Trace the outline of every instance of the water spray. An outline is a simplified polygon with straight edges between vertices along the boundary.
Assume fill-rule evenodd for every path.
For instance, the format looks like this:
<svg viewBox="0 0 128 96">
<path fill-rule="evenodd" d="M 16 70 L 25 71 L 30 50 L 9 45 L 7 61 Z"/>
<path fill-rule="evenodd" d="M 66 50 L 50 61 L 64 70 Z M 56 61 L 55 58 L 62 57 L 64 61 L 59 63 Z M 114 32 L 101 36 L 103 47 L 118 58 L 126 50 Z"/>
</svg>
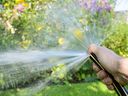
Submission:
<svg viewBox="0 0 128 96">
<path fill-rule="evenodd" d="M 43 14 L 41 10 L 38 15 L 32 20 L 34 23 L 37 22 L 43 26 L 44 26 L 40 33 L 39 32 L 37 37 L 34 41 L 39 46 L 31 46 L 35 48 L 33 48 L 27 51 L 19 50 L 21 51 L 16 51 L 4 52 L 0 54 L 0 88 L 3 89 L 7 89 L 11 87 L 14 88 L 19 84 L 23 83 L 24 85 L 28 81 L 33 81 L 28 84 L 26 89 L 28 94 L 25 96 L 31 96 L 35 94 L 43 89 L 50 84 L 50 82 L 56 78 L 63 78 L 67 73 L 76 68 L 80 68 L 88 59 L 89 56 L 95 64 L 96 63 L 101 69 L 105 70 L 100 63 L 97 58 L 95 54 L 92 53 L 91 55 L 87 54 L 86 50 L 90 44 L 94 44 L 101 45 L 105 39 L 109 36 L 114 32 L 114 27 L 115 21 L 112 15 L 114 12 L 113 7 L 112 0 L 56 0 L 52 3 L 47 4 L 45 12 Z M 128 95 L 124 87 L 119 84 L 113 77 L 110 73 L 106 71 L 112 79 L 115 90 L 119 96 L 128 96 Z M 41 15 L 42 16 L 44 16 L 42 21 Z M 87 1 L 92 1 L 90 2 Z M 32 31 L 31 29 L 30 32 Z"/>
</svg>

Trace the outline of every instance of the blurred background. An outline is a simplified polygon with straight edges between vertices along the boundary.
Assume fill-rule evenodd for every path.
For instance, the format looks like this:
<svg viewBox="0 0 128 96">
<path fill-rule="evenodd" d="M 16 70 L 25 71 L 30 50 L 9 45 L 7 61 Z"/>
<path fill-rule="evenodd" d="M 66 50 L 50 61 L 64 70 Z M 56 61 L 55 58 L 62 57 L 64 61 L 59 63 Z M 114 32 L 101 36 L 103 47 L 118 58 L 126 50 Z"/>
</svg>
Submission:
<svg viewBox="0 0 128 96">
<path fill-rule="evenodd" d="M 47 4 L 50 4 L 57 1 L 58 0 L 0 0 L 0 52 L 5 52 L 9 50 L 13 50 L 17 49 L 24 50 L 28 50 L 32 48 L 47 48 L 46 46 L 55 46 L 53 45 L 58 44 L 62 45 L 64 41 L 63 38 L 58 38 L 58 41 L 49 45 L 48 41 L 44 42 L 43 42 L 39 40 L 38 39 L 41 33 L 45 28 L 45 27 L 44 23 L 40 22 L 46 17 L 43 14 L 47 8 Z M 106 86 L 102 84 L 96 76 L 95 72 L 93 72 L 92 67 L 92 63 L 89 59 L 78 71 L 75 71 L 71 73 L 69 73 L 63 78 L 56 79 L 52 81 L 52 85 L 47 87 L 43 90 L 34 96 L 116 96 L 115 92 L 113 91 L 109 91 L 106 87 Z M 111 27 L 109 31 L 114 31 L 114 33 L 105 39 L 105 41 L 101 44 L 111 49 L 118 54 L 125 57 L 128 57 L 128 14 L 127 10 L 120 9 L 123 7 L 117 7 L 116 2 L 117 1 L 111 0 L 111 4 L 116 4 L 116 12 L 113 11 L 111 14 L 116 21 L 117 23 L 112 24 L 112 29 Z M 25 85 L 26 83 L 21 82 L 14 88 L 5 89 L 4 91 L 0 91 L 0 96 L 25 96 L 26 93 L 27 95 L 27 91 L 21 91 Z M 0 85 L 4 85 L 4 81 L 2 78 L 3 76 L 1 72 L 0 75 Z M 32 81 L 33 80 L 29 80 L 25 82 L 31 83 Z M 46 45 L 45 47 L 40 46 L 43 44 Z M 84 0 L 88 2 L 91 0 Z M 34 80 L 38 79 L 37 76 Z M 53 69 L 57 71 L 57 68 Z M 64 0 L 66 1 L 64 2 L 68 1 L 70 0 Z M 116 0 L 119 1 L 121 0 Z M 41 16 L 40 14 L 41 11 Z M 41 37 L 44 38 L 46 37 Z"/>
</svg>

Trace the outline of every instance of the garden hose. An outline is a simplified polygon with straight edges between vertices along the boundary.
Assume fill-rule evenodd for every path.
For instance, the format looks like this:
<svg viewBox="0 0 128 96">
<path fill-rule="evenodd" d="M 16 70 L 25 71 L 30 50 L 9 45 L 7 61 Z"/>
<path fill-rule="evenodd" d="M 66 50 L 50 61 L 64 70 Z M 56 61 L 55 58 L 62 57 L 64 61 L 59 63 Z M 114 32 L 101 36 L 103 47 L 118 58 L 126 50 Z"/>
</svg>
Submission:
<svg viewBox="0 0 128 96">
<path fill-rule="evenodd" d="M 91 53 L 90 58 L 98 67 L 106 72 L 112 80 L 113 82 L 114 89 L 118 95 L 119 96 L 128 96 L 128 93 L 126 89 L 124 88 L 126 87 L 121 86 L 114 78 L 109 72 L 104 69 L 106 68 L 103 68 L 103 67 L 98 60 L 95 54 L 93 53 Z"/>
</svg>

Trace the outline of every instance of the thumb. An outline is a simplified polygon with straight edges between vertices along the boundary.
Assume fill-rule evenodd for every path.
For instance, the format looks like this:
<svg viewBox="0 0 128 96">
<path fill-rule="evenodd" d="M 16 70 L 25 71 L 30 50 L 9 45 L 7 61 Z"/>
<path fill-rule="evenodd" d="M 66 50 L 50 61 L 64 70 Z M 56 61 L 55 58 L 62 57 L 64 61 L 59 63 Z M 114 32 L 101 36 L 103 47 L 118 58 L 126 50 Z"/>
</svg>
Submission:
<svg viewBox="0 0 128 96">
<path fill-rule="evenodd" d="M 91 44 L 88 49 L 88 53 L 91 54 L 92 53 L 97 54 L 98 48 L 98 46 L 94 44 Z"/>
<path fill-rule="evenodd" d="M 111 73 L 115 73 L 117 69 L 118 65 L 118 61 L 120 57 L 111 50 L 107 48 L 98 46 L 94 44 L 91 44 L 88 49 L 89 54 L 91 54 L 93 52 L 97 57 L 99 61 L 105 69 Z"/>
</svg>

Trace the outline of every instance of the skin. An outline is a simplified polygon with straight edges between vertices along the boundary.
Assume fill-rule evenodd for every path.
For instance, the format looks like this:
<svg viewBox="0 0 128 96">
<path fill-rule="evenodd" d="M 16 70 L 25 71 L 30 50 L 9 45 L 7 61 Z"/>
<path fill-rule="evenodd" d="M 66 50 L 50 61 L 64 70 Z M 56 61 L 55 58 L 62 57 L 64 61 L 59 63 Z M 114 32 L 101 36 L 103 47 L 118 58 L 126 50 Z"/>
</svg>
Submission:
<svg viewBox="0 0 128 96">
<path fill-rule="evenodd" d="M 111 50 L 107 48 L 99 46 L 94 45 L 96 44 L 91 44 L 88 49 L 88 52 L 91 53 L 93 52 L 97 57 L 99 61 L 102 65 L 108 72 L 114 76 L 115 80 L 121 84 L 122 85 L 126 85 L 124 84 L 128 83 L 128 58 L 124 58 L 118 55 Z M 103 83 L 109 88 L 107 89 L 113 90 L 114 88 L 112 84 L 113 83 L 111 79 L 108 75 L 104 70 L 100 70 L 96 64 L 93 64 L 93 69 L 94 69 L 96 73 L 98 78 L 100 78 Z"/>
</svg>

